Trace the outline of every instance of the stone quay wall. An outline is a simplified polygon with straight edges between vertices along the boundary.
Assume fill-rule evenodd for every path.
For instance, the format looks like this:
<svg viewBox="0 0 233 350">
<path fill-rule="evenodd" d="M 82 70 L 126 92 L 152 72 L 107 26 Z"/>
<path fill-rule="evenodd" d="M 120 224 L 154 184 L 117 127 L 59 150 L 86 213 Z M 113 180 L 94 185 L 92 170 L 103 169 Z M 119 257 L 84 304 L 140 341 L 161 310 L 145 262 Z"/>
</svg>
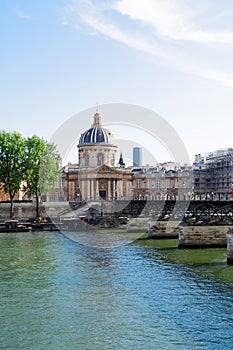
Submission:
<svg viewBox="0 0 233 350">
<path fill-rule="evenodd" d="M 233 228 L 230 228 L 227 235 L 227 264 L 233 265 Z"/>
<path fill-rule="evenodd" d="M 180 225 L 179 229 L 178 246 L 180 248 L 190 248 L 213 247 L 227 247 L 227 234 L 229 230 L 232 226 L 224 225 L 220 225 L 200 226 L 202 225 L 190 226 Z"/>
<path fill-rule="evenodd" d="M 21 221 L 25 221 L 31 218 L 35 218 L 36 216 L 36 203 L 34 202 L 17 202 L 19 203 L 14 203 L 14 215 L 15 219 L 17 219 Z M 48 202 L 40 204 L 40 216 L 46 218 L 46 217 L 55 218 L 59 216 L 59 214 L 60 214 L 66 210 L 69 210 L 69 204 L 66 202 Z M 0 218 L 1 220 L 5 220 L 9 219 L 10 209 L 10 203 L 2 202 L 0 204 Z"/>
<path fill-rule="evenodd" d="M 151 223 L 149 220 L 148 227 L 148 238 L 166 239 L 167 238 L 178 238 L 179 228 L 179 221 L 158 221 L 152 224 Z"/>
<path fill-rule="evenodd" d="M 146 217 L 140 217 L 136 218 L 130 218 L 127 227 L 127 232 L 135 232 L 148 233 L 148 238 L 155 238 L 159 239 L 168 238 L 178 238 L 179 225 L 180 221 L 152 221 L 150 218 Z"/>
<path fill-rule="evenodd" d="M 148 218 L 142 218 L 138 217 L 140 218 L 130 218 L 128 223 L 127 226 L 127 232 L 135 232 L 146 233 L 146 232 L 148 228 Z"/>
</svg>

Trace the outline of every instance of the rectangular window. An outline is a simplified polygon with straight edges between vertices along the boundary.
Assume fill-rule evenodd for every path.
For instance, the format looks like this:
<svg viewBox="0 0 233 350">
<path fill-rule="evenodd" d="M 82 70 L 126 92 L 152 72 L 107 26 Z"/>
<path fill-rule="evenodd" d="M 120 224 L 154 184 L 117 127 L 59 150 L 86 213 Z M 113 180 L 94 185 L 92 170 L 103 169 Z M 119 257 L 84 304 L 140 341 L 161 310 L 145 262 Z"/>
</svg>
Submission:
<svg viewBox="0 0 233 350">
<path fill-rule="evenodd" d="M 63 179 L 60 179 L 60 189 L 63 189 Z"/>
</svg>

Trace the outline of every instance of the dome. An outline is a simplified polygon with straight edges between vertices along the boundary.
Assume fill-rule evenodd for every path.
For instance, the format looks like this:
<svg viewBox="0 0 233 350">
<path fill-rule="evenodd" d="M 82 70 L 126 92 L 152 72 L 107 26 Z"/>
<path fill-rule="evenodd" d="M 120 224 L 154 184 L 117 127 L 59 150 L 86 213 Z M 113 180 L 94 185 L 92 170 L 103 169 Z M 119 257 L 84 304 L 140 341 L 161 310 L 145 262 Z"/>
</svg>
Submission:
<svg viewBox="0 0 233 350">
<path fill-rule="evenodd" d="M 113 137 L 111 133 L 106 129 L 102 126 L 101 118 L 98 112 L 96 112 L 94 116 L 94 121 L 92 127 L 86 131 L 82 134 L 79 140 L 79 145 L 87 144 L 106 143 L 110 143 L 113 141 Z"/>
</svg>

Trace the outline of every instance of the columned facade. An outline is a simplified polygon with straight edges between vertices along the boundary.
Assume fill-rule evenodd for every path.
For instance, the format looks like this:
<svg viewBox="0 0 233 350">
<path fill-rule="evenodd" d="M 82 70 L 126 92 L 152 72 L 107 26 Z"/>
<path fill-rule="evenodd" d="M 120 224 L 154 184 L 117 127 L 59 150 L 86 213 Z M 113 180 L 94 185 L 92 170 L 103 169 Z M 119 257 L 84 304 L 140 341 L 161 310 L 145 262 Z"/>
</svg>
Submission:
<svg viewBox="0 0 233 350">
<path fill-rule="evenodd" d="M 124 192 L 123 190 L 125 186 L 130 187 L 129 184 L 132 183 L 132 173 L 127 172 L 123 169 L 117 168 L 112 168 L 106 165 L 104 165 L 96 169 L 80 170 L 77 174 L 80 191 L 81 196 L 80 199 L 83 200 L 101 200 L 99 199 L 108 200 L 114 200 L 118 198 L 122 198 Z M 130 196 L 126 189 L 125 193 L 125 197 Z"/>
<path fill-rule="evenodd" d="M 84 132 L 79 139 L 78 149 L 79 163 L 77 166 L 67 165 L 64 172 L 65 194 L 67 201 L 86 201 L 90 200 L 97 201 L 101 199 L 104 200 L 114 200 L 123 196 L 123 182 L 132 183 L 132 173 L 124 169 L 124 167 L 116 166 L 117 152 L 117 147 L 115 144 L 113 136 L 108 130 L 103 127 L 100 115 L 96 112 L 94 116 L 94 120 L 91 128 Z"/>
<path fill-rule="evenodd" d="M 78 146 L 79 165 L 73 165 L 71 164 L 65 167 L 63 176 L 65 199 L 69 201 L 87 201 L 131 199 L 163 200 L 168 199 L 191 199 L 192 193 L 192 180 L 191 171 L 178 170 L 176 171 L 167 171 L 160 169 L 141 167 L 132 167 L 125 168 L 122 156 L 116 166 L 117 150 L 113 136 L 108 130 L 103 127 L 99 113 L 95 113 L 93 123 L 90 128 L 83 133 L 79 140 Z"/>
</svg>

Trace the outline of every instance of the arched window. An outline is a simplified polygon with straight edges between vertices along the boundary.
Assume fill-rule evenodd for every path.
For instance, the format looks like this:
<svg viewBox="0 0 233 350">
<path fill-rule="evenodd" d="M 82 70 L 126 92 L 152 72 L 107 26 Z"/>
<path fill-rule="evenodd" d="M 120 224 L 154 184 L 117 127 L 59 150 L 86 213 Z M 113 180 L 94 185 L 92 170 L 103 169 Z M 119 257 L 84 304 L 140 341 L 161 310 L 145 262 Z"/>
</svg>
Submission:
<svg viewBox="0 0 233 350">
<path fill-rule="evenodd" d="M 104 155 L 101 153 L 100 152 L 97 156 L 97 165 L 99 166 L 103 164 L 104 164 Z"/>
<path fill-rule="evenodd" d="M 86 154 L 85 157 L 85 167 L 88 167 L 89 165 L 89 154 Z"/>
</svg>

